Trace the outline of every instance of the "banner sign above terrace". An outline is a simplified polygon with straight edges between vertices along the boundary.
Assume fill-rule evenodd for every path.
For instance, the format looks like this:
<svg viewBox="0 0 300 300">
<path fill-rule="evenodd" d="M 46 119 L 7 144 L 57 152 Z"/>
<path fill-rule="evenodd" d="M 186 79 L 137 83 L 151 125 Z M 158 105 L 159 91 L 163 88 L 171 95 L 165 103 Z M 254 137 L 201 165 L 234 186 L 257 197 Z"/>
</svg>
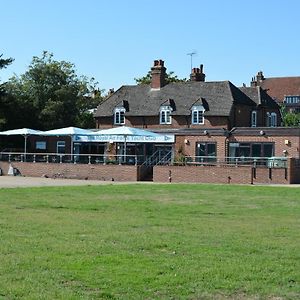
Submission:
<svg viewBox="0 0 300 300">
<path fill-rule="evenodd" d="M 163 135 L 152 137 L 154 136 L 145 136 L 125 135 L 77 135 L 73 136 L 73 142 L 122 142 L 141 143 L 174 143 L 175 141 L 175 136 L 173 135 Z M 126 141 L 125 139 L 126 136 Z"/>
</svg>

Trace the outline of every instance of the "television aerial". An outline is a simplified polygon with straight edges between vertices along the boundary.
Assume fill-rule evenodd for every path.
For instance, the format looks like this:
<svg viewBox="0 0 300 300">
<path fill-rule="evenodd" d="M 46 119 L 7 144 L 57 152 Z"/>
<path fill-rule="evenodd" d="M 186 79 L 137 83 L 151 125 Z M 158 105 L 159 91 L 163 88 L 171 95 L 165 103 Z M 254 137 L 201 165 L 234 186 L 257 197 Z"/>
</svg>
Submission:
<svg viewBox="0 0 300 300">
<path fill-rule="evenodd" d="M 197 52 L 196 51 L 192 51 L 192 52 L 186 54 L 190 56 L 190 64 L 191 68 L 190 68 L 192 72 L 193 60 L 193 56 L 197 54 Z"/>
</svg>

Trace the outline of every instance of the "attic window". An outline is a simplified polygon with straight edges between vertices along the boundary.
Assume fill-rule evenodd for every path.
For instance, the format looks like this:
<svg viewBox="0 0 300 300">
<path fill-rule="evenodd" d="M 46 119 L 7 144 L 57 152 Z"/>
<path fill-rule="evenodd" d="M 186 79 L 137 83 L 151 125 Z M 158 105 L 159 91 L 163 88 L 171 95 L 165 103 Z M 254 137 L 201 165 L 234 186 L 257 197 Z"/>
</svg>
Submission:
<svg viewBox="0 0 300 300">
<path fill-rule="evenodd" d="M 123 107 L 117 107 L 119 108 L 115 108 L 114 113 L 114 124 L 116 125 L 120 125 L 125 124 L 125 113 L 126 109 Z"/>
<path fill-rule="evenodd" d="M 172 110 L 171 106 L 161 106 L 160 109 L 160 124 L 170 124 L 172 123 L 171 114 Z"/>
<path fill-rule="evenodd" d="M 204 124 L 204 112 L 205 110 L 203 106 L 202 105 L 192 106 L 192 124 Z"/>
</svg>

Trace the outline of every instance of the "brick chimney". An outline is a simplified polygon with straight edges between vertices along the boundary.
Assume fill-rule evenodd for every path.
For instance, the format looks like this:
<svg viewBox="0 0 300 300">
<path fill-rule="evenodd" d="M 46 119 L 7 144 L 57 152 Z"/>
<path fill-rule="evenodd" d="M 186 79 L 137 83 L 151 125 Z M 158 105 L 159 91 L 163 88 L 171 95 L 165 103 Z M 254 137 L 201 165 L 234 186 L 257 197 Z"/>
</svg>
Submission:
<svg viewBox="0 0 300 300">
<path fill-rule="evenodd" d="M 200 81 L 204 82 L 205 80 L 205 74 L 203 72 L 203 63 L 202 65 L 201 63 L 200 68 L 193 68 L 191 73 L 190 76 L 190 80 L 193 81 Z"/>
<path fill-rule="evenodd" d="M 261 86 L 260 85 L 260 84 L 265 78 L 262 71 L 259 71 L 256 76 L 256 77 L 257 78 L 253 77 L 251 83 L 251 87 Z"/>
<path fill-rule="evenodd" d="M 164 61 L 160 60 L 154 60 L 154 64 L 152 68 L 151 69 L 151 88 L 154 89 L 159 89 L 165 85 L 166 68 L 164 66 Z"/>
</svg>

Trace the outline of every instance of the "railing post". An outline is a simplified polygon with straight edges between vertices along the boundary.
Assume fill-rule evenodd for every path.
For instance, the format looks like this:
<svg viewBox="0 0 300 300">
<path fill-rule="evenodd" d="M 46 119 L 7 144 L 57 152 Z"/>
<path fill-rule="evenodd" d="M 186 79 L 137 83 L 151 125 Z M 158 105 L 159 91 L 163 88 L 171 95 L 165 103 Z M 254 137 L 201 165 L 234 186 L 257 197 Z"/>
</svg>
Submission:
<svg viewBox="0 0 300 300">
<path fill-rule="evenodd" d="M 23 154 L 21 154 L 21 162 L 23 162 Z"/>
<path fill-rule="evenodd" d="M 137 155 L 135 155 L 135 166 L 137 166 Z"/>
<path fill-rule="evenodd" d="M 62 163 L 62 157 L 64 156 L 60 155 L 60 163 Z"/>
<path fill-rule="evenodd" d="M 49 155 L 46 155 L 46 163 L 49 163 Z"/>
<path fill-rule="evenodd" d="M 36 161 L 36 155 L 34 153 L 33 158 L 33 163 L 37 162 Z"/>
<path fill-rule="evenodd" d="M 88 164 L 91 164 L 91 156 L 89 154 L 88 159 Z"/>
<path fill-rule="evenodd" d="M 9 154 L 9 160 L 7 161 L 11 162 L 11 154 Z"/>
</svg>

